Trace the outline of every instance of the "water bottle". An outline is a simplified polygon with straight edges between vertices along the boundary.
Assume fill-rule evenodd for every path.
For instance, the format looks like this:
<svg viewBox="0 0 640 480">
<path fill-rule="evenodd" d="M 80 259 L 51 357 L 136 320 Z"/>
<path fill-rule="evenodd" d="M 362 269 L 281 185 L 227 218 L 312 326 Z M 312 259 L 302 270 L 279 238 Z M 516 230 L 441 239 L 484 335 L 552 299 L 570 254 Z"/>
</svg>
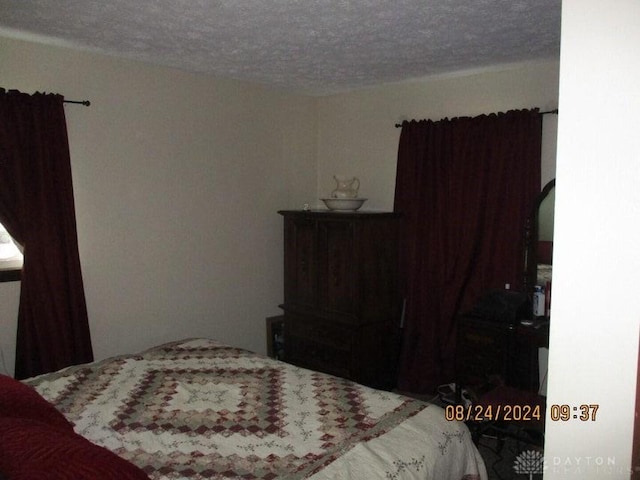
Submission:
<svg viewBox="0 0 640 480">
<path fill-rule="evenodd" d="M 545 315 L 545 298 L 544 287 L 539 285 L 534 286 L 533 305 L 533 310 L 534 316 L 540 317 Z"/>
</svg>

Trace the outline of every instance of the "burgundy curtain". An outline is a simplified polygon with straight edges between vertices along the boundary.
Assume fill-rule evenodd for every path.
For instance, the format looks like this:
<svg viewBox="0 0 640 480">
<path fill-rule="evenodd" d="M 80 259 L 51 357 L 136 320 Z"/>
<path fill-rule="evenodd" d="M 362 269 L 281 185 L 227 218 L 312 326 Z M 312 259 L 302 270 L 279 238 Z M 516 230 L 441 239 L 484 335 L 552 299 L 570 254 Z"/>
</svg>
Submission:
<svg viewBox="0 0 640 480">
<path fill-rule="evenodd" d="M 10 233 L 24 248 L 24 263 L 22 272 L 16 348 L 16 378 L 24 378 L 59 369 L 70 365 L 92 361 L 93 357 L 78 249 L 69 149 L 62 96 L 50 94 L 29 95 L 18 92 L 0 90 L 0 220 Z"/>
<path fill-rule="evenodd" d="M 540 176 L 542 117 L 537 111 L 519 111 L 439 121 L 404 122 L 400 136 L 394 210 L 404 215 L 404 230 L 401 257 L 406 299 L 404 338 L 400 364 L 399 387 L 403 390 L 418 392 L 433 392 L 437 386 L 454 380 L 455 316 L 471 307 L 481 293 L 510 284 L 512 289 L 521 288 L 523 275 L 525 222 L 535 197 L 540 192 Z"/>
</svg>

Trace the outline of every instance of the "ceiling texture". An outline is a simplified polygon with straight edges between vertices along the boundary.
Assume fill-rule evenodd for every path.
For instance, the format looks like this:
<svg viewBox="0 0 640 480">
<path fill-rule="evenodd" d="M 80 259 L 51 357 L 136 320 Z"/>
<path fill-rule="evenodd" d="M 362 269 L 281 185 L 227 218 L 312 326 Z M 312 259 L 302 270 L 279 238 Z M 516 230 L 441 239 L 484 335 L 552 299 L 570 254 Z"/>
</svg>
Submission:
<svg viewBox="0 0 640 480">
<path fill-rule="evenodd" d="M 0 0 L 0 35 L 101 53 L 218 77 L 249 81 L 304 94 L 320 95 L 456 72 L 480 70 L 516 63 L 559 58 L 561 0 Z"/>
</svg>

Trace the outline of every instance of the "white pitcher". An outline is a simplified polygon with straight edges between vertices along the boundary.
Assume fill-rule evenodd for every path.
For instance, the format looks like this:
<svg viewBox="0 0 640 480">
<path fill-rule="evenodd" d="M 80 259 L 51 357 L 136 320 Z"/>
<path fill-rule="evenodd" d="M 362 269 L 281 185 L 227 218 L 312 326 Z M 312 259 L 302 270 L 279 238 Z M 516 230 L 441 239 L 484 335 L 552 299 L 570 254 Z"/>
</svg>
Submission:
<svg viewBox="0 0 640 480">
<path fill-rule="evenodd" d="M 360 184 L 358 177 L 349 177 L 338 175 L 334 175 L 334 179 L 336 180 L 337 184 L 337 188 L 331 192 L 331 198 L 356 198 L 358 195 L 358 191 Z"/>
</svg>

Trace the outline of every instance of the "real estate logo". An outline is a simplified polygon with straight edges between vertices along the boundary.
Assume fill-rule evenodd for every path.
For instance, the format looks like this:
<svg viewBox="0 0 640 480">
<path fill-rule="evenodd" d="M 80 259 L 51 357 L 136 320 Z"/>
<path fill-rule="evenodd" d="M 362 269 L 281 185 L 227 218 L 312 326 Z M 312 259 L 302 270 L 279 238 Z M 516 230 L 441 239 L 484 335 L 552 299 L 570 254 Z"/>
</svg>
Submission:
<svg viewBox="0 0 640 480">
<path fill-rule="evenodd" d="M 544 460 L 542 452 L 533 450 L 528 450 L 520 453 L 516 458 L 514 462 L 514 469 L 517 474 L 528 474 L 530 480 L 532 480 L 534 474 L 543 474 Z"/>
</svg>

